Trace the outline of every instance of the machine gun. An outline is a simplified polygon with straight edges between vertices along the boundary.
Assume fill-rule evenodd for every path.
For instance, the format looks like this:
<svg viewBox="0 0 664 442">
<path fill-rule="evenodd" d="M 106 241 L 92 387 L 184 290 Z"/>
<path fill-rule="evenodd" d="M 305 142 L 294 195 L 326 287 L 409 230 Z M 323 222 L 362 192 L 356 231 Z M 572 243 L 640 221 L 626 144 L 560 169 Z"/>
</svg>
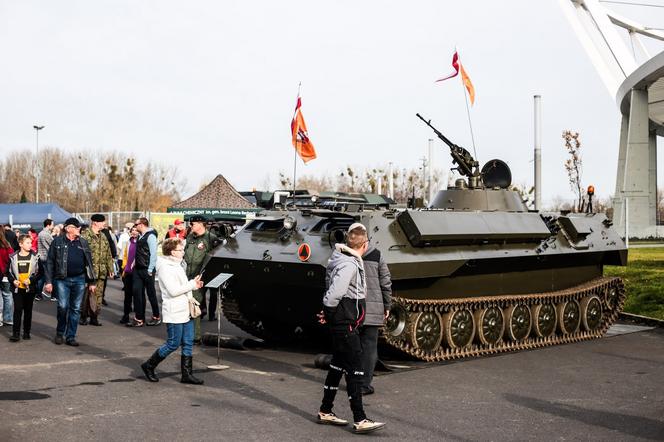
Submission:
<svg viewBox="0 0 664 442">
<path fill-rule="evenodd" d="M 452 170 L 457 170 L 462 175 L 468 177 L 469 183 L 469 187 L 474 188 L 480 186 L 481 178 L 479 168 L 479 164 L 466 149 L 453 143 L 431 124 L 430 120 L 426 120 L 418 113 L 415 115 L 422 120 L 425 124 L 431 128 L 438 137 L 440 139 L 449 146 L 453 162 L 457 167 Z"/>
</svg>

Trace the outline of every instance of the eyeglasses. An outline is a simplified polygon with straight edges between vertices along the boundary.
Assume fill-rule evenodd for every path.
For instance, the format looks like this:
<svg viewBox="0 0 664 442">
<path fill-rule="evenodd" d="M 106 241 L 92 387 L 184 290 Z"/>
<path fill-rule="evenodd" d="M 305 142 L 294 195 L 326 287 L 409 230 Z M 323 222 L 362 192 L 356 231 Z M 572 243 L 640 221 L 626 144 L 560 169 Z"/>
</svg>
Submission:
<svg viewBox="0 0 664 442">
<path fill-rule="evenodd" d="M 172 251 L 180 252 L 184 252 L 184 249 L 180 248 L 181 249 L 175 249 Z"/>
</svg>

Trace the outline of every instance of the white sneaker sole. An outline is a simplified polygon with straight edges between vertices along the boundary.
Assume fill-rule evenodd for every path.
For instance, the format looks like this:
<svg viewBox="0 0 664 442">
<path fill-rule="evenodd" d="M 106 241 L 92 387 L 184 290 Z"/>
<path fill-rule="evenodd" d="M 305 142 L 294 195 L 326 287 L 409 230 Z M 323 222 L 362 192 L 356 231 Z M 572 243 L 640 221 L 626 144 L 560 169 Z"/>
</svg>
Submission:
<svg viewBox="0 0 664 442">
<path fill-rule="evenodd" d="M 327 425 L 340 426 L 344 426 L 348 425 L 348 422 L 338 422 L 326 420 L 323 420 L 319 418 L 317 418 L 317 422 L 318 424 Z"/>
<path fill-rule="evenodd" d="M 370 428 L 363 429 L 359 429 L 353 428 L 353 432 L 357 434 L 365 434 L 373 432 L 383 428 L 385 425 L 385 423 L 381 423 L 381 424 L 374 426 Z"/>
</svg>

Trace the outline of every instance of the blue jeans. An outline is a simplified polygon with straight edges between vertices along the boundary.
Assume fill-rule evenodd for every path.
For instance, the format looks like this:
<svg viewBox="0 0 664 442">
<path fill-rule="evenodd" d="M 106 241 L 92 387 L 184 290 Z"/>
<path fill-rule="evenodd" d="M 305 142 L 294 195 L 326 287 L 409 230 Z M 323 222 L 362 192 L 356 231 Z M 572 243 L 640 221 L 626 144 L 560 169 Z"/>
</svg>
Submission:
<svg viewBox="0 0 664 442">
<path fill-rule="evenodd" d="M 9 282 L 0 282 L 1 299 L 0 300 L 0 313 L 2 316 L 0 319 L 0 323 L 13 323 L 13 297 L 11 291 L 11 286 Z"/>
<path fill-rule="evenodd" d="M 180 346 L 182 346 L 182 356 L 192 356 L 192 352 L 194 335 L 194 320 L 189 320 L 188 322 L 175 324 L 171 323 L 167 323 L 167 340 L 164 345 L 158 349 L 159 355 L 164 358 L 174 351 Z"/>
<path fill-rule="evenodd" d="M 54 280 L 54 288 L 58 295 L 57 320 L 57 327 L 56 332 L 58 336 L 65 336 L 66 341 L 70 341 L 75 339 L 80 316 L 82 299 L 85 291 L 85 287 L 86 283 L 84 275 L 69 278 Z"/>
</svg>

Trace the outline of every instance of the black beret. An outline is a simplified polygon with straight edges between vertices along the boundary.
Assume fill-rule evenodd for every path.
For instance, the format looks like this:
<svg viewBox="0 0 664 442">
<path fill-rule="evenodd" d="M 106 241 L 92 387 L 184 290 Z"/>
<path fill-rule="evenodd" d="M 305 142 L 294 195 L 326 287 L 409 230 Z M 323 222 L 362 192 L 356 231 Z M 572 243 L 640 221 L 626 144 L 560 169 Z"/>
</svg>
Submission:
<svg viewBox="0 0 664 442">
<path fill-rule="evenodd" d="M 104 222 L 105 220 L 105 216 L 102 214 L 94 214 L 90 218 L 92 222 Z"/>
<path fill-rule="evenodd" d="M 66 220 L 64 224 L 64 227 L 66 227 L 70 225 L 72 225 L 78 228 L 79 227 L 81 227 L 80 221 L 76 218 L 72 217 Z"/>
<path fill-rule="evenodd" d="M 208 221 L 206 217 L 202 215 L 194 215 L 189 218 L 189 222 L 202 222 L 204 223 Z"/>
</svg>

